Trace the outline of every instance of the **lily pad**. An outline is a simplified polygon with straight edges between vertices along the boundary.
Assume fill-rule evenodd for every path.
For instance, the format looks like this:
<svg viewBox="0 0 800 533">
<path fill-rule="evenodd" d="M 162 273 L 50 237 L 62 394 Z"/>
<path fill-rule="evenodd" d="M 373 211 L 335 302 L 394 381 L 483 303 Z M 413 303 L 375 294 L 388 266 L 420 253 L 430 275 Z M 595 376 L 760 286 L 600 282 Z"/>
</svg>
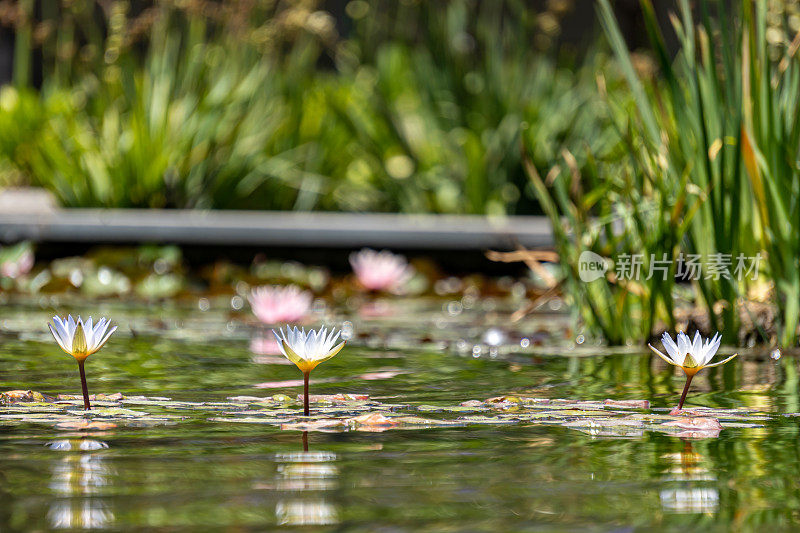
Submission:
<svg viewBox="0 0 800 533">
<path fill-rule="evenodd" d="M 680 412 L 681 416 L 668 415 L 664 409 L 649 409 L 647 400 L 621 400 L 591 401 L 564 399 L 547 399 L 508 395 L 494 397 L 484 401 L 472 400 L 453 405 L 384 403 L 365 394 L 344 393 L 312 396 L 312 416 L 304 418 L 300 407 L 303 397 L 293 398 L 284 394 L 268 396 L 234 396 L 222 401 L 181 401 L 163 397 L 125 396 L 120 393 L 96 396 L 91 411 L 84 411 L 82 398 L 70 395 L 50 397 L 34 391 L 9 391 L 0 395 L 0 424 L 5 426 L 23 423 L 47 424 L 66 431 L 100 431 L 123 426 L 129 428 L 179 424 L 199 420 L 221 424 L 258 424 L 277 427 L 283 430 L 340 432 L 351 431 L 379 431 L 488 425 L 537 424 L 555 425 L 589 434 L 594 437 L 628 438 L 641 436 L 647 430 L 684 438 L 716 438 L 723 428 L 754 428 L 773 418 L 761 412 L 747 409 L 690 408 Z M 423 418 L 420 413 L 436 413 L 433 418 Z M 133 407 L 148 409 L 141 412 Z"/>
<path fill-rule="evenodd" d="M 52 401 L 52 398 L 45 395 L 39 392 L 30 390 L 13 390 L 0 393 L 0 405 L 9 405 L 20 402 L 43 402 Z"/>
<path fill-rule="evenodd" d="M 647 400 L 618 400 L 606 399 L 602 404 L 607 407 L 629 409 L 650 409 L 650 402 Z"/>
<path fill-rule="evenodd" d="M 708 430 L 721 430 L 722 428 L 720 422 L 716 418 L 704 417 L 684 417 L 686 418 L 681 418 L 661 424 L 662 427 L 673 427 L 682 429 L 707 431 Z"/>
<path fill-rule="evenodd" d="M 69 420 L 58 422 L 55 426 L 56 429 L 63 430 L 92 431 L 100 431 L 112 429 L 117 427 L 117 424 L 110 422 L 93 421 L 81 419 L 74 420 Z"/>
</svg>

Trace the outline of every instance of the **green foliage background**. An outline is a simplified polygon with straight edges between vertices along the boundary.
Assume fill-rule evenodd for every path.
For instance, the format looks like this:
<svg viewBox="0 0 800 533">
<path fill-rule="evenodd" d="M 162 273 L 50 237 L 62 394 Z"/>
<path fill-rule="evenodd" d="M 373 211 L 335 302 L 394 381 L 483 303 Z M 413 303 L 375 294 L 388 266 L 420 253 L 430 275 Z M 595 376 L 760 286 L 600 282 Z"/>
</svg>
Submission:
<svg viewBox="0 0 800 533">
<path fill-rule="evenodd" d="M 565 13 L 581 7 L 567 0 L 545 2 L 541 11 L 520 0 L 376 1 L 351 0 L 345 7 L 345 28 L 317 1 L 238 0 L 224 3 L 197 0 L 21 2 L 0 18 L 14 25 L 15 39 L 14 83 L 0 89 L 0 185 L 30 184 L 46 187 L 66 206 L 375 211 L 412 213 L 545 214 L 551 219 L 562 268 L 562 288 L 585 326 L 615 344 L 642 339 L 662 329 L 723 330 L 726 342 L 766 341 L 795 346 L 800 315 L 800 122 L 796 108 L 800 77 L 800 7 L 779 1 L 676 1 L 666 29 L 650 0 L 640 2 L 649 48 L 644 53 L 629 51 L 609 0 L 597 0 L 598 39 L 579 55 L 557 44 Z M 666 279 L 617 280 L 613 275 L 585 284 L 578 275 L 579 256 L 588 250 L 610 259 L 628 254 L 658 259 L 674 265 Z M 675 268 L 684 254 L 699 254 L 704 264 L 719 255 L 750 257 L 762 253 L 759 282 L 703 276 L 687 287 L 675 284 Z M 679 306 L 705 310 L 705 317 L 691 324 Z M 34 72 L 41 72 L 41 84 L 32 83 Z"/>
<path fill-rule="evenodd" d="M 346 8 L 347 35 L 340 35 L 334 17 L 318 2 L 237 1 L 225 3 L 159 0 L 154 3 L 69 1 L 54 3 L 37 15 L 33 0 L 20 2 L 16 22 L 15 82 L 0 94 L 2 184 L 26 183 L 48 187 L 65 206 L 167 207 L 375 211 L 496 214 L 538 211 L 521 164 L 519 146 L 523 136 L 530 140 L 534 159 L 544 168 L 566 146 L 574 148 L 605 135 L 602 106 L 592 76 L 605 60 L 593 51 L 581 59 L 558 57 L 550 43 L 558 36 L 560 15 L 571 3 L 538 12 L 517 1 L 389 2 L 350 1 Z M 41 57 L 42 89 L 34 90 L 30 82 L 35 57 Z"/>
</svg>

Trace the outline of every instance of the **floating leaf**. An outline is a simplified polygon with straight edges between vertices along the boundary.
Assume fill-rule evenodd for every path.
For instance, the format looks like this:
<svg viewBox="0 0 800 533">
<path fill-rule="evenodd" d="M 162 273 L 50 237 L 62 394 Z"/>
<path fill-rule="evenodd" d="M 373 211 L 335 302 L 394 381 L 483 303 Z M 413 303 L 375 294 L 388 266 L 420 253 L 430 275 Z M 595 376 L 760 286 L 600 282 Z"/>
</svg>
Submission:
<svg viewBox="0 0 800 533">
<path fill-rule="evenodd" d="M 95 395 L 93 394 L 89 395 L 90 401 L 98 401 L 115 402 L 120 400 L 124 398 L 124 397 L 121 393 L 117 392 L 112 394 L 99 394 Z M 59 394 L 56 398 L 59 400 L 68 400 L 83 401 L 83 395 L 77 395 Z"/>
<path fill-rule="evenodd" d="M 386 417 L 383 413 L 376 412 L 372 412 L 348 419 L 347 422 L 351 425 L 356 425 L 358 429 L 363 429 L 364 426 L 369 427 L 384 427 L 394 426 L 399 423 L 394 419 Z"/>
<path fill-rule="evenodd" d="M 593 428 L 635 428 L 639 429 L 644 428 L 644 423 L 639 420 L 611 418 L 605 419 L 583 419 L 566 421 L 562 425 L 566 427 L 582 428 L 586 427 Z"/>
<path fill-rule="evenodd" d="M 79 413 L 74 413 L 85 416 L 89 416 L 93 418 L 97 417 L 108 418 L 106 417 L 119 418 L 134 418 L 147 416 L 149 413 L 131 410 L 120 407 L 104 407 L 106 408 L 94 409 L 87 412 L 83 411 Z"/>
<path fill-rule="evenodd" d="M 46 396 L 39 392 L 28 390 L 13 390 L 0 393 L 0 405 L 8 405 L 19 402 L 41 402 L 52 401 L 52 398 Z"/>
<path fill-rule="evenodd" d="M 661 424 L 662 427 L 673 427 L 692 430 L 700 430 L 704 431 L 709 430 L 721 430 L 722 428 L 720 423 L 716 418 L 704 417 L 688 417 L 684 418 L 681 418 Z"/>
<path fill-rule="evenodd" d="M 564 399 L 547 399 L 508 395 L 491 398 L 486 402 L 471 400 L 454 405 L 433 405 L 387 404 L 363 394 L 314 395 L 310 399 L 314 404 L 313 417 L 302 417 L 297 401 L 302 401 L 302 394 L 296 399 L 284 394 L 269 396 L 234 396 L 222 401 L 195 402 L 179 401 L 164 397 L 125 396 L 120 393 L 96 396 L 93 411 L 83 411 L 81 397 L 68 395 L 52 398 L 34 391 L 9 391 L 0 395 L 6 403 L 0 406 L 0 424 L 34 423 L 52 425 L 64 430 L 102 430 L 114 427 L 147 427 L 202 420 L 225 424 L 249 423 L 276 426 L 286 430 L 337 431 L 379 431 L 481 425 L 541 424 L 558 425 L 596 436 L 627 438 L 640 436 L 644 431 L 655 431 L 682 438 L 715 438 L 722 428 L 753 428 L 773 418 L 763 413 L 747 409 L 717 409 L 701 407 L 682 410 L 681 417 L 669 416 L 664 409 L 645 410 L 646 400 L 625 400 L 587 401 Z M 409 413 L 441 413 L 436 419 L 424 418 Z M 156 414 L 135 410 L 133 406 L 144 407 Z"/>
<path fill-rule="evenodd" d="M 504 418 L 496 417 L 483 416 L 473 415 L 468 416 L 462 416 L 457 420 L 472 424 L 485 424 L 500 425 L 509 424 L 509 420 Z"/>
<path fill-rule="evenodd" d="M 341 404 L 345 404 L 360 401 L 369 401 L 369 395 L 363 394 L 337 394 L 333 395 L 309 395 L 309 403 L 322 403 Z M 303 402 L 305 396 L 301 395 L 297 395 L 297 402 Z"/>
<path fill-rule="evenodd" d="M 415 409 L 422 412 L 450 412 L 454 413 L 465 412 L 474 412 L 478 410 L 486 410 L 487 408 L 481 403 L 481 408 L 475 409 L 477 408 L 460 405 L 458 406 L 445 406 L 423 405 L 416 406 Z"/>
<path fill-rule="evenodd" d="M 720 434 L 720 430 L 685 430 L 677 433 L 669 433 L 672 435 L 679 438 L 684 439 L 701 439 L 718 438 Z"/>
<path fill-rule="evenodd" d="M 344 420 L 334 419 L 323 419 L 319 420 L 311 420 L 288 423 L 281 424 L 281 430 L 319 431 L 322 430 L 342 429 L 346 428 L 346 423 Z"/>
<path fill-rule="evenodd" d="M 606 399 L 603 403 L 604 406 L 617 408 L 630 409 L 649 409 L 651 403 L 647 400 L 618 400 Z"/>
<path fill-rule="evenodd" d="M 518 404 L 523 402 L 520 398 L 513 396 L 499 396 L 497 397 L 488 398 L 484 403 L 491 404 Z"/>
<path fill-rule="evenodd" d="M 107 422 L 84 420 L 86 419 L 79 419 L 75 420 L 70 420 L 59 422 L 55 425 L 56 429 L 63 430 L 74 430 L 83 431 L 96 430 L 101 431 L 116 428 L 117 426 L 115 423 Z"/>
<path fill-rule="evenodd" d="M 220 417 L 210 418 L 207 420 L 213 422 L 236 423 L 244 423 L 265 424 L 278 425 L 285 424 L 294 420 L 295 419 L 279 418 L 255 417 L 236 417 L 232 418 L 228 417 L 224 418 Z"/>
<path fill-rule="evenodd" d="M 741 422 L 721 422 L 722 427 L 727 429 L 728 428 L 756 428 L 765 427 L 761 424 L 749 423 Z"/>
<path fill-rule="evenodd" d="M 412 416 L 400 416 L 393 419 L 399 423 L 399 427 L 435 427 L 458 426 L 462 426 L 466 424 L 463 420 L 446 420 L 428 419 Z"/>
</svg>

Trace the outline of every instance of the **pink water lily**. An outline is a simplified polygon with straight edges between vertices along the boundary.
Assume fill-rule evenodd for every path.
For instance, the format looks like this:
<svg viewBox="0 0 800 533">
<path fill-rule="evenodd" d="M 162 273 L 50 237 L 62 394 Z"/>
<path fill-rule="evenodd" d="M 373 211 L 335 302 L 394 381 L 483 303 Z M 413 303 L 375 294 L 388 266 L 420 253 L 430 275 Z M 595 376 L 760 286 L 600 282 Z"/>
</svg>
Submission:
<svg viewBox="0 0 800 533">
<path fill-rule="evenodd" d="M 24 250 L 19 256 L 5 260 L 0 265 L 0 277 L 5 277 L 15 279 L 20 277 L 30 272 L 34 265 L 34 261 L 35 261 L 33 252 L 29 250 Z"/>
<path fill-rule="evenodd" d="M 313 293 L 300 289 L 297 285 L 281 286 L 274 285 L 256 287 L 251 292 L 249 299 L 253 312 L 258 319 L 264 323 L 270 325 L 279 323 L 296 322 L 302 319 L 309 313 L 313 300 Z"/>
<path fill-rule="evenodd" d="M 354 272 L 360 284 L 369 290 L 396 292 L 404 286 L 413 275 L 413 271 L 404 256 L 393 254 L 386 250 L 380 252 L 370 249 L 364 249 L 359 252 L 351 254 L 349 259 Z"/>
</svg>

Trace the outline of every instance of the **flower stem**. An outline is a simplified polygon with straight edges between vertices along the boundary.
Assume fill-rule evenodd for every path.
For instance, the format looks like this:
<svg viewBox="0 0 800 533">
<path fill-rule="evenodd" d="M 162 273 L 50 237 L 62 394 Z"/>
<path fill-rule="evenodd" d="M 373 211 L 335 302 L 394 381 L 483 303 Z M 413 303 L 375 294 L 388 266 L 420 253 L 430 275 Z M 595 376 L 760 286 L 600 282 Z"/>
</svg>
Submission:
<svg viewBox="0 0 800 533">
<path fill-rule="evenodd" d="M 309 380 L 310 372 L 304 372 L 304 416 L 309 416 L 310 412 L 309 403 Z"/>
<path fill-rule="evenodd" d="M 686 381 L 677 409 L 681 410 L 688 392 L 693 376 L 687 374 Z"/>
<path fill-rule="evenodd" d="M 91 410 L 90 402 L 84 367 L 84 360 L 80 360 L 78 363 L 81 381 L 82 386 L 82 390 L 84 402 L 84 406 L 85 410 Z"/>
</svg>

